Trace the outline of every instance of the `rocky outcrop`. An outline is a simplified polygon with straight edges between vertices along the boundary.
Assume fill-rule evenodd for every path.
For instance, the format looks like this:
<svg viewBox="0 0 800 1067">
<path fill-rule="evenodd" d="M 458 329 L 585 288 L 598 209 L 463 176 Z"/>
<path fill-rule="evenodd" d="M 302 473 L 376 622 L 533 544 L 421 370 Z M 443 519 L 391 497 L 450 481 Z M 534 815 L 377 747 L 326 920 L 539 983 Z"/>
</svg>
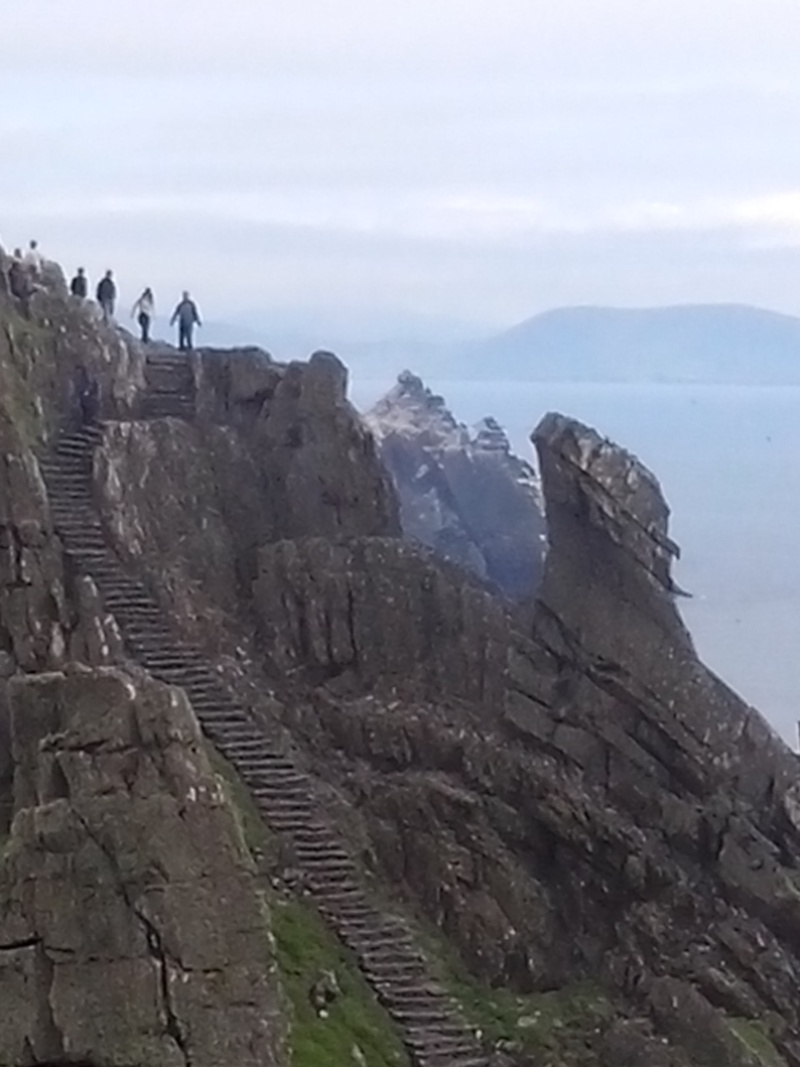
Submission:
<svg viewBox="0 0 800 1067">
<path fill-rule="evenodd" d="M 110 668 L 66 674 L 44 674 L 12 683 L 11 730 L 15 768 L 13 825 L 0 862 L 0 1064 L 15 1067 L 23 1063 L 67 1063 L 211 1065 L 280 1063 L 283 1028 L 276 980 L 271 971 L 268 917 L 257 894 L 250 861 L 219 781 L 211 774 L 195 718 L 181 691 Z"/>
<path fill-rule="evenodd" d="M 253 607 L 259 623 L 259 641 L 279 674 L 303 672 L 307 680 L 317 682 L 336 680 L 339 691 L 349 682 L 358 691 L 384 689 L 435 699 L 445 692 L 452 698 L 492 705 L 503 700 L 508 624 L 504 605 L 476 583 L 468 583 L 455 567 L 444 568 L 430 555 L 395 538 L 366 538 L 334 543 L 318 538 L 280 542 L 261 549 L 259 574 L 253 588 Z"/>
<path fill-rule="evenodd" d="M 77 301 L 68 297 L 62 273 L 56 264 L 48 264 L 42 276 L 37 279 L 27 316 L 16 300 L 0 289 L 0 407 L 14 423 L 28 446 L 51 439 L 57 430 L 77 423 L 81 419 L 76 393 L 76 370 L 81 366 L 100 386 L 101 410 L 109 417 L 125 417 L 136 410 L 144 384 L 144 351 L 123 333 L 102 323 L 94 303 Z M 8 258 L 0 248 L 0 276 L 7 269 Z"/>
<path fill-rule="evenodd" d="M 390 487 L 344 395 L 344 370 L 330 355 L 283 367 L 262 353 L 196 353 L 191 363 L 155 351 L 138 418 L 106 425 L 90 466 L 93 435 L 62 437 L 57 464 L 43 466 L 53 498 L 41 497 L 35 463 L 14 496 L 21 528 L 30 488 L 47 550 L 58 556 L 52 524 L 63 532 L 68 566 L 58 558 L 66 613 L 59 631 L 68 654 L 105 661 L 121 652 L 111 614 L 118 613 L 128 653 L 190 693 L 205 727 L 235 762 L 256 795 L 256 810 L 293 841 L 297 863 L 289 884 L 306 886 L 402 1025 L 419 1061 L 440 1067 L 456 1046 L 462 1067 L 481 1059 L 472 1037 L 441 991 L 429 988 L 409 930 L 386 914 L 394 905 L 437 926 L 476 976 L 505 992 L 484 997 L 484 1006 L 520 1005 L 504 1054 L 572 1067 L 751 1067 L 800 1066 L 800 899 L 798 762 L 755 713 L 699 664 L 675 606 L 667 510 L 655 480 L 634 458 L 574 421 L 550 415 L 535 434 L 547 503 L 550 547 L 538 602 L 516 609 L 428 551 L 400 540 Z M 223 877 L 248 873 L 223 845 L 200 846 L 193 817 L 218 828 L 216 805 L 188 808 L 189 771 L 206 780 L 195 746 L 170 717 L 183 702 L 107 668 L 98 673 L 15 678 L 0 688 L 0 738 L 13 735 L 13 761 L 0 759 L 0 801 L 13 771 L 15 815 L 0 888 L 0 921 L 13 1003 L 21 988 L 36 991 L 0 1030 L 13 1043 L 32 1033 L 43 1063 L 61 1062 L 64 1033 L 74 1061 L 82 1055 L 93 1018 L 70 1030 L 59 975 L 80 961 L 92 983 L 103 954 L 60 956 L 73 945 L 37 901 L 59 899 L 48 880 L 89 863 L 100 914 L 129 916 L 111 890 L 119 883 L 162 940 L 133 942 L 118 957 L 138 1004 L 145 980 L 133 964 L 182 976 L 148 1001 L 146 1032 L 153 1058 L 177 1058 L 184 1020 L 173 999 L 204 970 L 186 960 L 217 951 L 216 925 L 192 922 L 184 949 L 179 911 L 157 911 L 177 873 L 159 827 L 188 849 L 185 869 L 212 880 L 196 898 L 233 899 Z M 535 997 L 590 987 L 604 1005 L 573 1043 L 526 1044 L 525 1033 L 540 1034 Z M 242 649 L 239 690 L 229 691 L 210 652 L 223 622 Z M 27 637 L 12 637 L 13 610 L 2 601 L 3 675 L 20 668 Z M 106 688 L 125 740 L 117 743 L 95 733 L 109 718 L 80 686 Z M 130 1032 L 89 1035 L 102 1051 L 90 1060 L 123 1063 Z M 146 783 L 170 799 L 151 822 Z M 12 589 L 33 566 L 15 547 Z M 9 454 L 26 455 L 18 420 L 13 417 Z M 28 670 L 56 666 L 43 642 Z M 104 865 L 109 850 L 126 858 L 118 874 Z M 483 445 L 499 443 L 494 427 L 483 428 Z M 271 997 L 271 978 L 251 986 Z M 96 996 L 115 996 L 111 979 Z M 22 880 L 43 895 L 19 893 Z M 70 902 L 85 917 L 86 899 Z M 249 1058 L 237 1045 L 228 1059 Z"/>
<path fill-rule="evenodd" d="M 272 642 L 286 640 L 296 663 L 348 662 L 350 685 L 328 677 L 304 706 L 293 706 L 293 729 L 316 754 L 316 768 L 351 796 L 383 876 L 451 937 L 474 969 L 496 984 L 523 989 L 562 988 L 576 981 L 599 981 L 625 1004 L 615 1023 L 602 1027 L 576 1063 L 608 1063 L 611 1055 L 631 1064 L 800 1064 L 800 1020 L 791 991 L 800 977 L 800 826 L 798 815 L 798 759 L 743 702 L 700 664 L 675 607 L 670 562 L 677 550 L 667 533 L 667 510 L 655 479 L 633 457 L 574 421 L 550 415 L 535 434 L 548 504 L 550 545 L 541 597 L 528 632 L 513 614 L 492 614 L 461 595 L 461 612 L 451 612 L 421 649 L 400 632 L 401 680 L 386 696 L 360 670 L 360 642 L 368 662 L 412 604 L 418 623 L 425 618 L 421 597 L 411 592 L 416 562 L 400 567 L 373 549 L 368 573 L 382 594 L 365 599 L 352 618 L 370 606 L 370 625 L 347 628 L 335 606 L 346 598 L 319 582 L 321 547 L 275 547 L 267 559 L 260 604 L 273 582 L 282 606 L 274 606 Z M 500 699 L 494 686 L 488 700 L 456 679 L 460 664 L 448 658 L 460 630 L 470 633 L 468 649 L 494 642 L 509 654 Z M 327 569 L 358 595 L 357 568 L 328 553 Z M 426 688 L 405 685 L 425 662 L 430 653 Z M 447 577 L 437 570 L 435 601 L 448 604 Z"/>
<path fill-rule="evenodd" d="M 257 556 L 261 546 L 284 538 L 318 536 L 334 539 L 358 534 L 393 535 L 400 533 L 394 493 L 375 453 L 374 443 L 346 399 L 346 373 L 336 357 L 319 352 L 306 364 L 277 364 L 258 349 L 227 353 L 203 351 L 195 355 L 197 421 L 191 422 L 171 418 L 109 423 L 95 455 L 95 492 L 114 542 L 125 558 L 149 569 L 166 600 L 182 619 L 217 619 L 236 613 L 258 571 Z"/>
<path fill-rule="evenodd" d="M 532 595 L 540 579 L 543 554 L 544 526 L 541 496 L 535 470 L 512 453 L 507 436 L 494 418 L 485 418 L 471 431 L 455 420 L 442 398 L 425 387 L 421 379 L 407 371 L 399 376 L 397 385 L 364 416 L 379 444 L 381 456 L 392 476 L 400 500 L 401 522 L 405 536 L 433 549 L 440 556 L 468 568 L 509 597 L 519 600 Z"/>
</svg>

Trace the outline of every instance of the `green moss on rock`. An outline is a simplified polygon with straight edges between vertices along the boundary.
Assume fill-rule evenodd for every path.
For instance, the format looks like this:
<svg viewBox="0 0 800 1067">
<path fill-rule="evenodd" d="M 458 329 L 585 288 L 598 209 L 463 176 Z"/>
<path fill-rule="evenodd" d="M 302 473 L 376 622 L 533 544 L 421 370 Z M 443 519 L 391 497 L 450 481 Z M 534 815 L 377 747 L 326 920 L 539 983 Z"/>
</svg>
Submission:
<svg viewBox="0 0 800 1067">
<path fill-rule="evenodd" d="M 351 955 L 328 929 L 315 911 L 300 901 L 273 899 L 272 904 L 272 924 L 281 978 L 291 1005 L 293 1023 L 290 1040 L 293 1067 L 327 1067 L 352 1063 L 377 1067 L 398 1067 L 408 1063 L 408 1058 L 396 1027 L 374 998 Z M 334 973 L 341 994 L 331 1003 L 328 1018 L 320 1018 L 309 997 L 312 986 L 325 971 Z"/>
<path fill-rule="evenodd" d="M 340 1067 L 351 1064 L 355 1067 L 407 1067 L 409 1061 L 397 1027 L 375 998 L 360 971 L 355 958 L 329 929 L 314 908 L 301 900 L 286 898 L 268 886 L 265 896 L 281 981 L 287 999 L 291 1021 L 289 1042 L 292 1067 Z M 274 844 L 249 791 L 231 764 L 209 744 L 209 756 L 214 771 L 223 781 L 238 818 L 244 842 L 254 857 L 275 852 Z M 327 972 L 334 974 L 340 993 L 330 1005 L 327 1018 L 321 1018 L 311 1002 L 312 987 Z"/>
<path fill-rule="evenodd" d="M 497 1047 L 525 1054 L 540 1067 L 588 1067 L 601 1064 L 598 1051 L 601 1036 L 618 1014 L 615 1007 L 599 985 L 591 982 L 578 982 L 547 993 L 520 994 L 508 989 L 490 987 L 469 973 L 451 947 L 444 942 L 438 932 L 427 929 L 424 936 L 426 949 L 439 979 L 459 1004 L 469 1022 Z"/>
<path fill-rule="evenodd" d="M 786 1061 L 777 1051 L 764 1025 L 753 1019 L 737 1018 L 730 1021 L 730 1028 L 735 1035 L 745 1046 L 749 1052 L 757 1058 L 758 1063 L 764 1067 L 786 1067 Z"/>
</svg>

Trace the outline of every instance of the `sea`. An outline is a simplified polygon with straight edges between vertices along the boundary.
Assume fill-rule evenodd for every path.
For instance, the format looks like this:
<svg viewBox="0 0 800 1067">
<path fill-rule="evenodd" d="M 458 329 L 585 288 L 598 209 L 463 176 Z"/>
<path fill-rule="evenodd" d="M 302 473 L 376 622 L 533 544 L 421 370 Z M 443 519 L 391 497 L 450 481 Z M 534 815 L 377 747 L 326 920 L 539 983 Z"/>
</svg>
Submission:
<svg viewBox="0 0 800 1067">
<path fill-rule="evenodd" d="M 578 418 L 633 453 L 657 476 L 671 510 L 670 535 L 682 548 L 673 576 L 691 596 L 678 602 L 701 659 L 748 702 L 758 708 L 778 733 L 796 750 L 800 715 L 800 387 L 752 387 L 701 385 L 644 385 L 445 381 L 428 380 L 425 384 L 442 395 L 456 418 L 468 425 L 491 414 L 505 427 L 516 453 L 536 463 L 529 436 L 545 412 L 556 411 Z M 393 385 L 393 379 L 353 378 L 350 397 L 360 410 L 366 410 Z"/>
</svg>

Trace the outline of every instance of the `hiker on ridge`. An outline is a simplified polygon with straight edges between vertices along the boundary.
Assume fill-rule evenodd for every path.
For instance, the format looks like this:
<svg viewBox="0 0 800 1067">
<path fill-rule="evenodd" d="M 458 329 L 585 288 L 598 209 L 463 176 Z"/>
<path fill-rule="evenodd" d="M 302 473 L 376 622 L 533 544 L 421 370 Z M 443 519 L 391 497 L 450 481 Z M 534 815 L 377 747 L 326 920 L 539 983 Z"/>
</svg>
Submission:
<svg viewBox="0 0 800 1067">
<path fill-rule="evenodd" d="M 76 274 L 72 279 L 70 285 L 70 292 L 73 296 L 82 300 L 86 299 L 88 292 L 88 282 L 83 267 L 79 267 Z"/>
<path fill-rule="evenodd" d="M 141 342 L 145 344 L 149 343 L 150 337 L 150 326 L 155 313 L 154 300 L 153 292 L 150 287 L 146 287 L 138 299 L 134 304 L 131 313 L 131 317 L 137 316 L 137 321 L 141 331 Z"/>
<path fill-rule="evenodd" d="M 44 261 L 42 256 L 38 249 L 38 242 L 32 239 L 29 243 L 29 247 L 24 256 L 24 265 L 33 275 L 37 276 L 41 274 L 43 269 Z"/>
<path fill-rule="evenodd" d="M 20 303 L 22 312 L 26 318 L 30 317 L 30 304 L 33 288 L 28 272 L 25 267 L 20 249 L 15 249 L 8 271 L 8 284 L 10 292 Z"/>
<path fill-rule="evenodd" d="M 182 298 L 176 307 L 169 324 L 173 325 L 178 321 L 179 347 L 180 351 L 190 351 L 192 347 L 192 341 L 193 329 L 195 325 L 202 326 L 197 308 L 188 291 L 183 291 Z"/>
<path fill-rule="evenodd" d="M 117 293 L 115 284 L 113 280 L 113 271 L 107 270 L 104 276 L 98 284 L 96 292 L 96 297 L 103 314 L 103 321 L 107 323 L 113 319 L 114 313 L 114 309 Z"/>
</svg>

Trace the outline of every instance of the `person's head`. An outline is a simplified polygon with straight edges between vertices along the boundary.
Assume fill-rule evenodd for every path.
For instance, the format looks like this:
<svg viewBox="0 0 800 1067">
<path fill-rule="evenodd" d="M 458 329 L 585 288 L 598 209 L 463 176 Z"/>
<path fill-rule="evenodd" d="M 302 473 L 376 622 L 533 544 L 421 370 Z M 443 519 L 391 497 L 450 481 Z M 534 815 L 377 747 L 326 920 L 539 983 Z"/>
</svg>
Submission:
<svg viewBox="0 0 800 1067">
<path fill-rule="evenodd" d="M 38 242 L 34 239 L 30 239 L 29 246 L 31 250 L 36 250 L 38 246 Z"/>
<path fill-rule="evenodd" d="M 82 267 L 77 267 L 77 272 L 78 276 L 83 276 L 85 271 L 86 270 Z"/>
<path fill-rule="evenodd" d="M 22 257 L 22 251 L 20 247 L 14 249 L 14 254 L 13 252 L 14 257 L 18 258 L 18 259 Z"/>
<path fill-rule="evenodd" d="M 107 279 L 111 279 L 113 277 L 113 273 L 110 269 L 106 271 L 105 276 Z"/>
<path fill-rule="evenodd" d="M 150 287 L 146 287 L 143 292 L 142 297 L 152 299 L 153 295 L 152 291 Z"/>
<path fill-rule="evenodd" d="M 182 292 L 182 300 L 186 300 L 190 299 L 190 293 L 187 289 Z"/>
</svg>

